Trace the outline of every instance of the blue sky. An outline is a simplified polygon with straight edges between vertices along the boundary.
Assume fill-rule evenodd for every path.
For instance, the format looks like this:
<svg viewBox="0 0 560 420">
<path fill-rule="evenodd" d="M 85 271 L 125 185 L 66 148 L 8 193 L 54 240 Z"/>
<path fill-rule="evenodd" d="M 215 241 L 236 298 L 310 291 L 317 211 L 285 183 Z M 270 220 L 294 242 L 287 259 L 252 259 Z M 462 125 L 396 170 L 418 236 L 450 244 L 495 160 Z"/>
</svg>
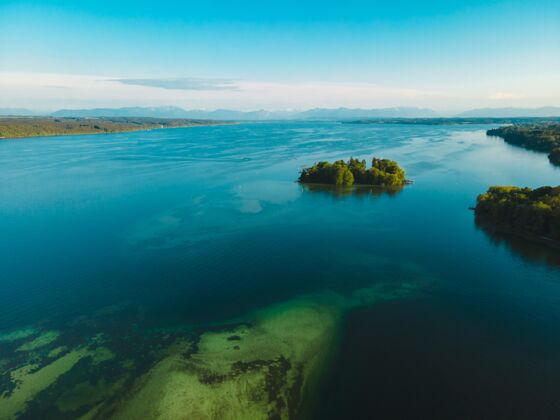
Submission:
<svg viewBox="0 0 560 420">
<path fill-rule="evenodd" d="M 174 105 L 206 108 L 269 109 L 348 106 L 365 107 L 402 106 L 423 106 L 449 111 L 480 106 L 487 107 L 560 105 L 560 1 L 545 0 L 525 1 L 482 0 L 370 1 L 214 1 L 210 2 L 168 1 L 45 1 L 40 2 L 0 1 L 0 107 L 19 106 L 38 108 L 144 105 Z"/>
</svg>

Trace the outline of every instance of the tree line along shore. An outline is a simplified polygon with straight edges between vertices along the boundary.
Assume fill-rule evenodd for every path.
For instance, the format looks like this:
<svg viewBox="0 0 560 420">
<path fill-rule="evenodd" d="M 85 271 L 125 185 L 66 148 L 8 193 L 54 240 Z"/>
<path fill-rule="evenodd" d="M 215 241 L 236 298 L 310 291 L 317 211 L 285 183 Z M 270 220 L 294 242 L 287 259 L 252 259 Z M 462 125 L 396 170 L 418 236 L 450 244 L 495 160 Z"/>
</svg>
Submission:
<svg viewBox="0 0 560 420">
<path fill-rule="evenodd" d="M 526 148 L 526 149 L 548 153 L 548 157 L 551 163 L 556 165 L 560 165 L 560 123 L 547 122 L 549 123 L 515 125 L 511 125 L 489 130 L 486 133 L 491 136 L 497 136 L 503 138 L 506 143 Z"/>
<path fill-rule="evenodd" d="M 535 189 L 512 186 L 494 186 L 489 188 L 487 192 L 478 196 L 475 212 L 477 224 L 485 228 L 504 233 L 509 233 L 546 244 L 560 249 L 560 186 L 553 187 L 545 186 Z M 536 124 L 516 124 L 488 130 L 487 135 L 501 137 L 506 143 L 532 150 L 548 153 L 548 160 L 555 165 L 560 165 L 560 123 L 554 122 L 543 122 Z"/>
<path fill-rule="evenodd" d="M 136 118 L 122 117 L 104 117 L 100 118 L 72 117 L 1 117 L 0 122 L 0 138 L 4 139 L 44 136 L 91 134 L 104 134 L 170 128 L 228 124 L 232 124 L 232 122 L 191 119 L 167 119 L 143 117 Z"/>
<path fill-rule="evenodd" d="M 535 189 L 512 186 L 491 186 L 486 193 L 478 195 L 475 209 L 476 223 L 485 228 L 508 234 L 513 234 L 530 240 L 534 240 L 556 248 L 560 248 L 560 186 L 553 187 L 545 186 Z M 530 150 L 548 153 L 548 160 L 555 165 L 560 165 L 560 123 L 549 121 L 539 123 L 510 125 L 488 130 L 486 135 L 501 137 L 506 143 Z"/>
</svg>

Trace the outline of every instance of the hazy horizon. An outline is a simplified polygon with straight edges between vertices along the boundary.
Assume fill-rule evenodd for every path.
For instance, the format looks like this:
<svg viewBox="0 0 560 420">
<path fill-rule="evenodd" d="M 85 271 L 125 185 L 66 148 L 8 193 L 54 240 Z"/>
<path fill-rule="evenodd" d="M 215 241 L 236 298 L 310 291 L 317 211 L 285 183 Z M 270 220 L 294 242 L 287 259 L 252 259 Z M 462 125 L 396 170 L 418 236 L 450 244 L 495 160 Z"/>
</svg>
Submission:
<svg viewBox="0 0 560 420">
<path fill-rule="evenodd" d="M 102 110 L 120 111 L 138 109 L 147 112 L 151 110 L 154 114 L 139 115 L 127 114 L 127 116 L 148 116 L 163 117 L 164 110 L 169 110 L 169 117 L 182 117 L 178 115 L 171 115 L 172 112 L 212 113 L 227 112 L 243 114 L 269 113 L 273 116 L 287 118 L 314 111 L 324 111 L 324 113 L 340 111 L 353 111 L 349 118 L 368 117 L 367 113 L 378 112 L 380 118 L 478 118 L 506 118 L 529 117 L 560 117 L 560 106 L 549 105 L 540 107 L 478 107 L 449 111 L 426 108 L 402 106 L 373 108 L 329 107 L 271 109 L 259 108 L 245 109 L 220 107 L 216 108 L 193 108 L 170 105 L 161 105 L 157 106 L 140 104 L 128 107 L 109 106 L 92 107 L 44 108 L 22 107 L 0 107 L 0 116 L 75 116 L 70 115 L 72 111 L 81 112 L 92 112 Z M 359 111 L 364 111 L 364 115 L 360 116 Z M 550 109 L 554 112 L 544 112 Z M 103 116 L 114 116 L 110 114 Z"/>
</svg>

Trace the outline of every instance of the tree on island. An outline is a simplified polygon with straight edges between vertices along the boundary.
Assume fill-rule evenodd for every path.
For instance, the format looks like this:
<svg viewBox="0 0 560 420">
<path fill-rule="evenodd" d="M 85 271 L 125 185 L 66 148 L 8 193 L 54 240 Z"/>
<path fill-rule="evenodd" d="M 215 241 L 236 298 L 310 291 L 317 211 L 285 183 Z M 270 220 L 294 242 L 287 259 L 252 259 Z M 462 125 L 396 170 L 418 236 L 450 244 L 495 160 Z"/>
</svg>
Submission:
<svg viewBox="0 0 560 420">
<path fill-rule="evenodd" d="M 404 170 L 393 160 L 373 158 L 371 168 L 367 169 L 366 161 L 351 158 L 348 162 L 341 160 L 331 163 L 323 161 L 315 164 L 309 168 L 305 168 L 300 172 L 299 182 L 304 183 L 328 184 L 342 186 L 350 186 L 355 184 L 390 187 L 401 186 L 406 183 L 405 174 Z"/>
<path fill-rule="evenodd" d="M 478 196 L 475 211 L 478 222 L 490 225 L 498 230 L 548 238 L 556 241 L 560 240 L 560 186 L 556 187 L 545 186 L 536 189 L 505 186 L 489 187 L 487 192 Z"/>
</svg>

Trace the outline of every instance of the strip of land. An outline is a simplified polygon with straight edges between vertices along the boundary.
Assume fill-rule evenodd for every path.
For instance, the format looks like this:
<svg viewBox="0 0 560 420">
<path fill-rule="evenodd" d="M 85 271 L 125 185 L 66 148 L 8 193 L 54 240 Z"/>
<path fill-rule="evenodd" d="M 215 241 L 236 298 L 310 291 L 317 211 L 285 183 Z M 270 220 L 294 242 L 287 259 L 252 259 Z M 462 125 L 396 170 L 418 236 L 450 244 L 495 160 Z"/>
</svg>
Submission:
<svg viewBox="0 0 560 420">
<path fill-rule="evenodd" d="M 556 165 L 560 165 L 560 123 L 540 123 L 542 124 L 520 125 L 512 125 L 489 130 L 487 132 L 488 135 L 501 137 L 507 143 L 517 146 L 523 147 L 527 149 L 550 153 L 548 155 L 550 162 Z"/>
<path fill-rule="evenodd" d="M 18 138 L 44 136 L 72 135 L 87 134 L 104 134 L 170 128 L 231 124 L 231 122 L 191 119 L 169 119 L 140 117 L 136 118 L 120 117 L 81 118 L 63 117 L 6 117 L 0 119 L 0 139 Z"/>
<path fill-rule="evenodd" d="M 361 119 L 342 121 L 341 122 L 352 124 L 395 124 L 418 125 L 458 125 L 481 124 L 533 124 L 556 123 L 560 123 L 560 117 L 511 117 L 507 118 L 497 117 L 484 117 L 458 118 L 450 117 L 448 118 L 381 118 Z"/>
<path fill-rule="evenodd" d="M 510 233 L 554 247 L 560 247 L 560 186 L 554 187 L 547 186 L 534 189 L 509 186 L 494 186 L 489 188 L 487 192 L 478 196 L 475 211 L 477 223 L 484 227 L 489 227 L 499 232 Z"/>
</svg>

